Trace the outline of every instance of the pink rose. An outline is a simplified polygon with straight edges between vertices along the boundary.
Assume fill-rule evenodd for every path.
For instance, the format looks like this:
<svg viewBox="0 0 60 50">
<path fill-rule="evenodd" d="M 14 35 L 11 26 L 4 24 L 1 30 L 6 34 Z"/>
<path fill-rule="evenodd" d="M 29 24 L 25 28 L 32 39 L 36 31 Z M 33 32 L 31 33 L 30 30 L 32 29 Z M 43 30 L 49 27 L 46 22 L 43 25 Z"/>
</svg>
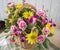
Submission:
<svg viewBox="0 0 60 50">
<path fill-rule="evenodd" d="M 12 8 L 14 7 L 14 3 L 13 2 L 9 2 L 8 5 L 11 9 Z"/>
<path fill-rule="evenodd" d="M 17 22 L 18 25 L 20 29 L 25 30 L 27 26 L 27 25 L 20 17 Z"/>
<path fill-rule="evenodd" d="M 23 21 L 20 17 L 17 22 L 18 26 L 21 20 L 22 21 Z"/>
<path fill-rule="evenodd" d="M 45 40 L 45 35 L 42 35 L 38 36 L 37 41 L 38 39 L 38 43 L 42 44 Z"/>
<path fill-rule="evenodd" d="M 19 28 L 23 30 L 25 30 L 27 28 L 27 24 L 23 21 L 20 21 L 20 23 L 18 23 Z"/>
<path fill-rule="evenodd" d="M 43 18 L 45 16 L 45 12 L 41 9 L 39 9 L 36 14 L 39 16 L 41 16 Z"/>
<path fill-rule="evenodd" d="M 48 27 L 44 27 L 46 28 L 43 28 L 44 33 L 46 36 L 47 37 L 50 33 L 50 29 Z"/>
</svg>

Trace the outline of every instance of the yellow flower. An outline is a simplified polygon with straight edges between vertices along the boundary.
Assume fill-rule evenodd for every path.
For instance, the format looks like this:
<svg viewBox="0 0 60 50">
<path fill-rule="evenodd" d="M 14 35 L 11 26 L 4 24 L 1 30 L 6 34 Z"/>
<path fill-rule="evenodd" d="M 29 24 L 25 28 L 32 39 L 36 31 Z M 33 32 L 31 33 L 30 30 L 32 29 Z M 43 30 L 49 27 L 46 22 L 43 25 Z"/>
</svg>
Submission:
<svg viewBox="0 0 60 50">
<path fill-rule="evenodd" d="M 46 27 L 50 28 L 50 23 L 47 23 Z"/>
<path fill-rule="evenodd" d="M 31 11 L 27 11 L 23 13 L 23 17 L 26 18 L 30 19 L 34 14 L 35 13 Z"/>
<path fill-rule="evenodd" d="M 54 29 L 53 25 L 50 29 L 50 32 L 53 33 L 54 33 Z"/>
<path fill-rule="evenodd" d="M 47 22 L 46 28 L 47 26 L 50 30 L 50 33 L 54 33 L 54 27 L 50 25 L 52 24 L 48 23 Z"/>
<path fill-rule="evenodd" d="M 28 43 L 32 44 L 36 44 L 37 42 L 37 38 L 38 34 L 37 31 L 31 31 L 31 33 L 26 35 L 27 38 L 25 39 L 29 42 Z"/>
<path fill-rule="evenodd" d="M 11 9 L 8 7 L 7 6 L 6 11 L 10 12 Z"/>
<path fill-rule="evenodd" d="M 9 19 L 9 23 L 13 23 L 13 19 Z"/>
<path fill-rule="evenodd" d="M 16 5 L 16 9 L 21 8 L 23 4 L 24 3 L 20 3 Z"/>
</svg>

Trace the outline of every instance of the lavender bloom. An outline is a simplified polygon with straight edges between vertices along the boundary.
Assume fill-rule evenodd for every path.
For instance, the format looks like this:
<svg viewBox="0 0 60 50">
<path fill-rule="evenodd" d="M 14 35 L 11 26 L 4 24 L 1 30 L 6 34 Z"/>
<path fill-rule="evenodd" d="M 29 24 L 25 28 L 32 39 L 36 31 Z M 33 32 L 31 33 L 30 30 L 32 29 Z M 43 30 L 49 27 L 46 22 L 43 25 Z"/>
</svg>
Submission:
<svg viewBox="0 0 60 50">
<path fill-rule="evenodd" d="M 24 35 L 21 39 L 22 42 L 25 42 L 26 41 L 26 37 Z"/>
<path fill-rule="evenodd" d="M 16 35 L 18 35 L 22 32 L 18 29 L 15 29 L 14 31 Z"/>
<path fill-rule="evenodd" d="M 48 22 L 51 23 L 51 26 L 56 26 L 56 25 L 52 20 L 52 19 Z"/>
<path fill-rule="evenodd" d="M 29 23 L 29 19 L 27 19 L 23 20 L 27 23 Z"/>
<path fill-rule="evenodd" d="M 45 25 L 46 23 L 47 25 L 48 19 L 46 17 L 44 20 L 40 20 L 41 23 Z"/>
<path fill-rule="evenodd" d="M 11 32 L 16 34 L 17 35 L 18 35 L 22 32 L 14 25 L 12 25 L 10 29 Z"/>
</svg>

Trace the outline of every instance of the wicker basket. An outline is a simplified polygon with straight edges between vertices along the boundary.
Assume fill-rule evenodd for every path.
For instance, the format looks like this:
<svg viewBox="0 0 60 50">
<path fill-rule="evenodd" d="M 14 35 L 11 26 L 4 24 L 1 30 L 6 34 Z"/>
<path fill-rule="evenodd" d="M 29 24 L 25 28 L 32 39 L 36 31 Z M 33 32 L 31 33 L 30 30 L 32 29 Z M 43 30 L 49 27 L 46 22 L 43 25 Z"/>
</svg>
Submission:
<svg viewBox="0 0 60 50">
<path fill-rule="evenodd" d="M 21 36 L 20 39 L 17 35 L 15 38 L 16 44 L 17 44 L 23 48 L 25 50 L 30 50 L 34 48 L 36 46 L 34 45 L 28 44 L 26 40 L 26 42 L 21 42 Z"/>
</svg>

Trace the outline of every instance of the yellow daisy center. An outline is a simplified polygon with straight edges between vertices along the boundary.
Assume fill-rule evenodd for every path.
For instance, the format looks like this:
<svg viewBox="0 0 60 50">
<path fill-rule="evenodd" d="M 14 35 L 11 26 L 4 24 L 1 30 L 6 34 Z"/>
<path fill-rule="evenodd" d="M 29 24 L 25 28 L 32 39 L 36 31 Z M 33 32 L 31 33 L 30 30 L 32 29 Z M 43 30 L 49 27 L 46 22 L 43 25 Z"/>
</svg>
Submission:
<svg viewBox="0 0 60 50">
<path fill-rule="evenodd" d="M 27 19 L 27 18 L 30 19 L 34 14 L 35 13 L 31 11 L 27 11 L 23 13 L 23 17 Z"/>
</svg>

